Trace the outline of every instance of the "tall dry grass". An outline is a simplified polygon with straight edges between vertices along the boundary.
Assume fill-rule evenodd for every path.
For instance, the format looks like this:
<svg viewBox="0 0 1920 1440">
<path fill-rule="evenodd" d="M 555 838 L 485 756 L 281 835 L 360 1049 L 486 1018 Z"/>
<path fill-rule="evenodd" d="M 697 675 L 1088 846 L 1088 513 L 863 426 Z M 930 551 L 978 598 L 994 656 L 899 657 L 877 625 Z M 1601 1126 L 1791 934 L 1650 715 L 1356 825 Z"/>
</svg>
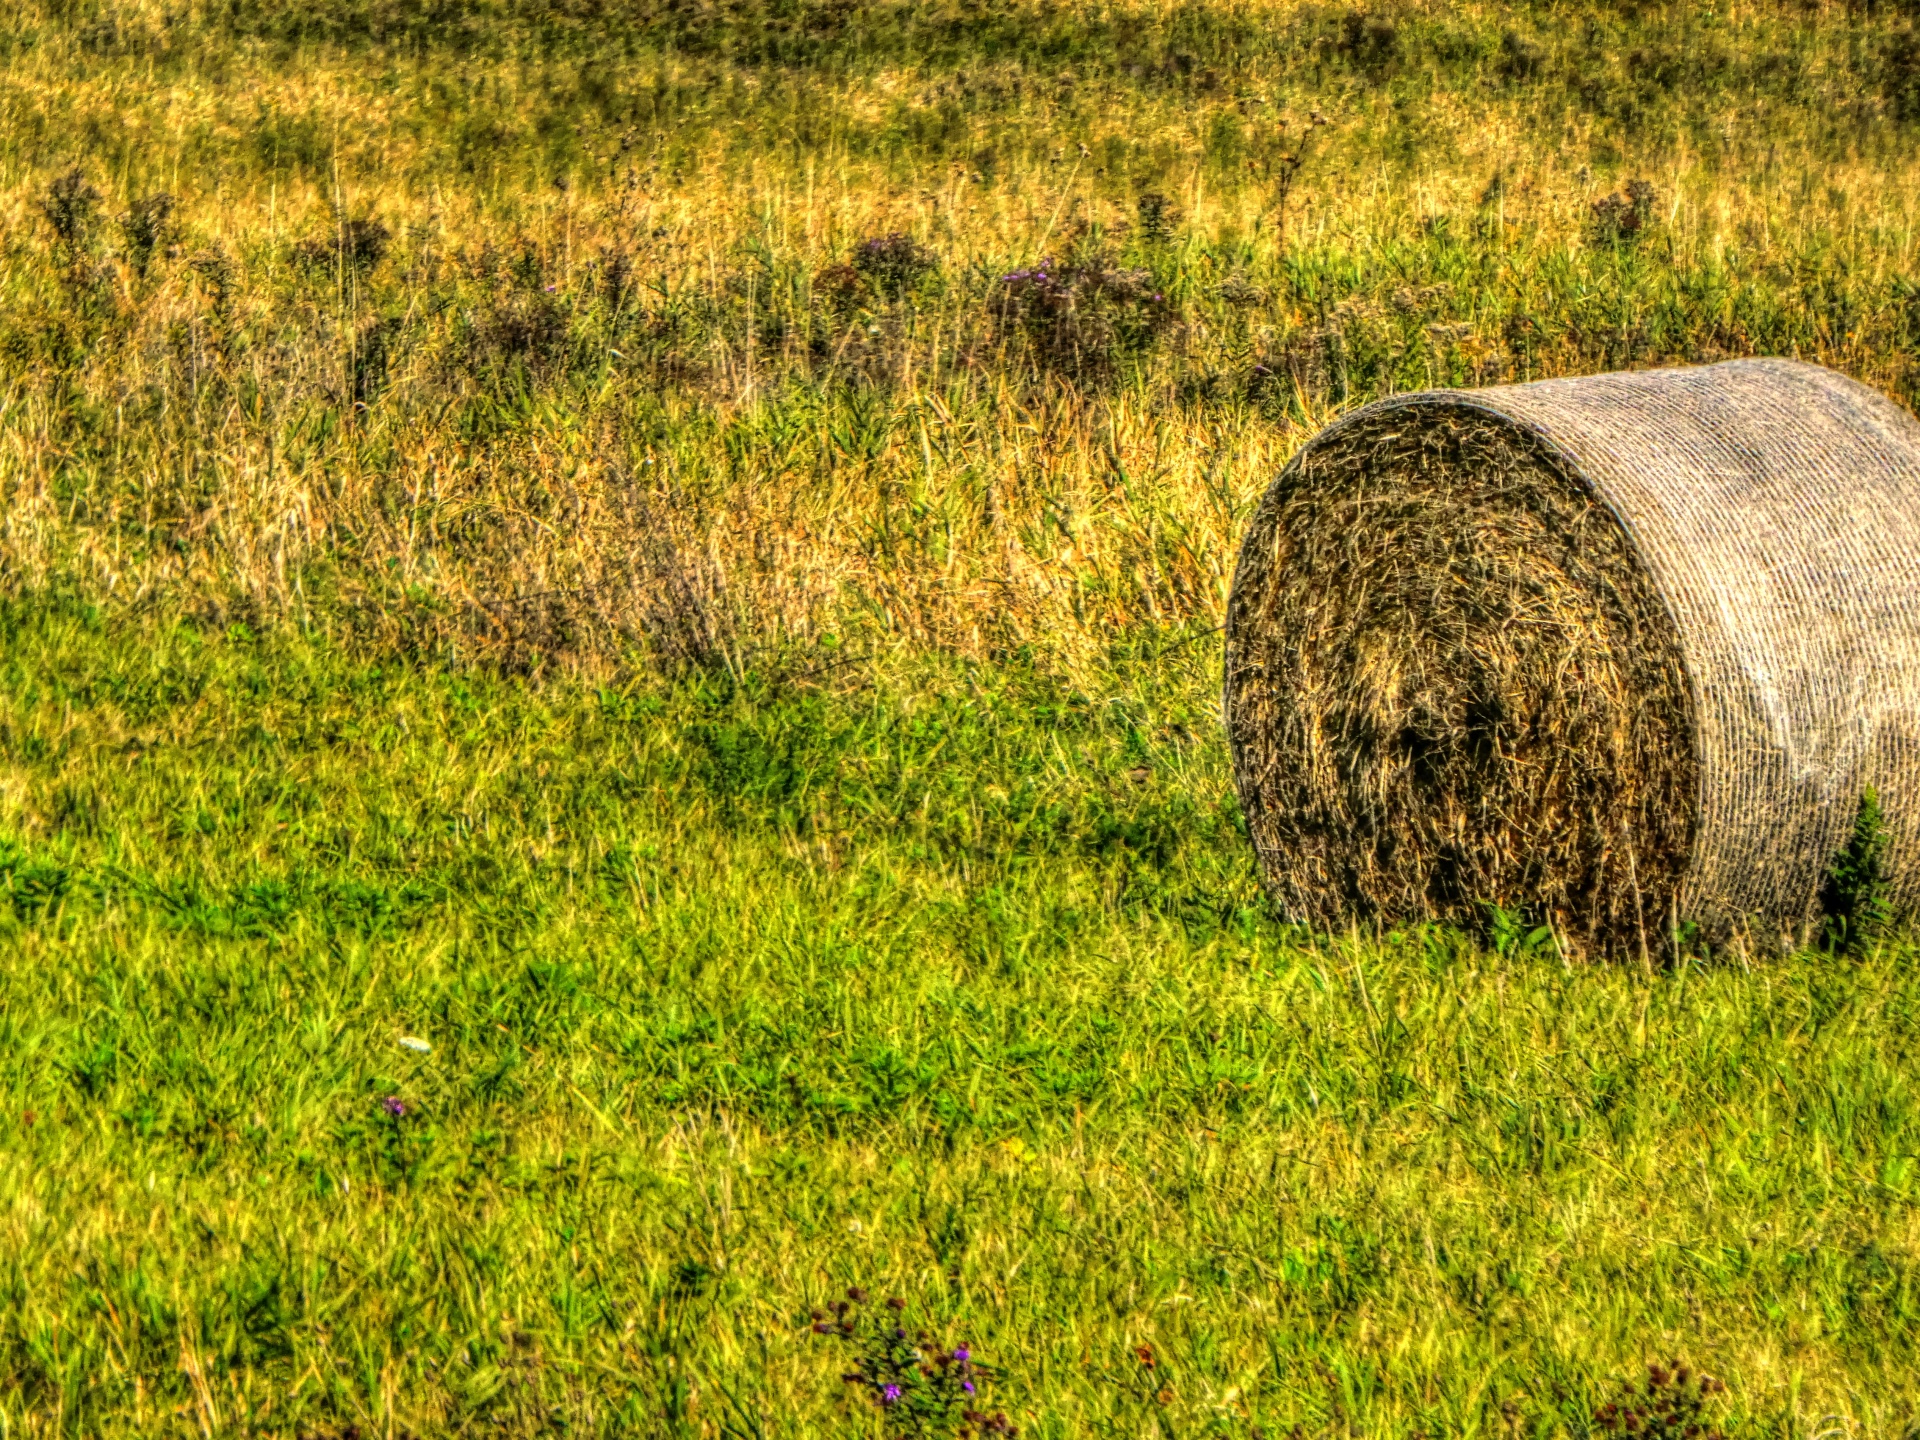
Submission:
<svg viewBox="0 0 1920 1440">
<path fill-rule="evenodd" d="M 1572 11 L 1407 4 L 1363 12 L 1284 2 L 1133 11 L 1090 5 L 911 10 L 865 5 L 415 11 L 321 4 L 176 12 L 154 4 L 29 6 L 1 71 L 0 569 L 9 588 L 219 626 L 297 624 L 382 650 L 535 669 L 559 663 L 817 671 L 900 647 L 1091 662 L 1114 642 L 1213 626 L 1245 507 L 1300 439 L 1337 410 L 1393 390 L 1758 353 L 1802 354 L 1910 396 L 1916 327 L 1910 124 L 1920 51 L 1902 20 L 1832 7 Z"/>
</svg>

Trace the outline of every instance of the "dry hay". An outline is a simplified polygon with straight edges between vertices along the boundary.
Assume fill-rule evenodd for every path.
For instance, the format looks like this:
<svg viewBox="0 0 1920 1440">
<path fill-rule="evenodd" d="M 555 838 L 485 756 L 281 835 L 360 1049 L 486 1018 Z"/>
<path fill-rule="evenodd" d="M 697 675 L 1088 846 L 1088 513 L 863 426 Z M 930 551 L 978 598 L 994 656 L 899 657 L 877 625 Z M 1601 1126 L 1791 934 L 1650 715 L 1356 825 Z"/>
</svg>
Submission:
<svg viewBox="0 0 1920 1440">
<path fill-rule="evenodd" d="M 1920 424 L 1879 394 L 1817 365 L 1764 360 L 1399 397 L 1358 410 L 1310 441 L 1264 495 L 1241 553 L 1227 616 L 1226 712 L 1237 785 L 1268 889 L 1286 916 L 1322 927 L 1415 920 L 1476 921 L 1488 902 L 1543 913 L 1574 948 L 1603 953 L 1661 948 L 1678 920 L 1773 940 L 1805 933 L 1829 859 L 1845 843 L 1863 788 L 1878 788 L 1892 832 L 1896 906 L 1910 911 L 1920 880 L 1914 847 L 1920 792 Z"/>
</svg>

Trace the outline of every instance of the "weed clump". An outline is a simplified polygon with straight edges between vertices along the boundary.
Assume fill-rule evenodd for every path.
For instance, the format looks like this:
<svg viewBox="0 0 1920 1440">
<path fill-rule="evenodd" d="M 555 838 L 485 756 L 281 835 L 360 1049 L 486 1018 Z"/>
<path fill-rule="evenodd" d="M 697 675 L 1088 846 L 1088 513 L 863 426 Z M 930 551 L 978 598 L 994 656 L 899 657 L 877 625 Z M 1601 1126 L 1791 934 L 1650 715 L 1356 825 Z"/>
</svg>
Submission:
<svg viewBox="0 0 1920 1440">
<path fill-rule="evenodd" d="M 1514 82 L 1530 81 L 1538 77 L 1545 67 L 1546 50 L 1538 43 L 1508 28 L 1501 35 L 1497 65 L 1498 74 L 1504 79 Z"/>
<path fill-rule="evenodd" d="M 1344 15 L 1333 43 L 1333 50 L 1361 71 L 1377 75 L 1391 67 L 1401 54 L 1402 41 L 1397 25 L 1389 18 L 1355 10 Z"/>
<path fill-rule="evenodd" d="M 866 282 L 860 271 L 850 264 L 840 263 L 824 267 L 812 277 L 812 291 L 816 298 L 832 313 L 846 315 L 858 309 L 866 292 Z"/>
<path fill-rule="evenodd" d="M 128 265 L 138 277 L 145 278 L 156 254 L 169 246 L 172 238 L 172 217 L 177 205 L 175 197 L 164 191 L 134 201 L 120 219 L 119 226 Z"/>
<path fill-rule="evenodd" d="M 1657 202 L 1657 192 L 1650 182 L 1637 178 L 1629 181 L 1622 191 L 1599 198 L 1590 206 L 1589 233 L 1600 243 L 1615 243 L 1634 240 L 1651 226 Z"/>
<path fill-rule="evenodd" d="M 1156 191 L 1149 191 L 1137 196 L 1136 211 L 1138 222 L 1138 234 L 1149 243 L 1161 244 L 1170 241 L 1175 235 L 1181 218 L 1178 210 L 1167 196 Z"/>
<path fill-rule="evenodd" d="M 1049 256 L 1033 267 L 1012 271 L 1001 277 L 998 313 L 1003 326 L 1024 335 L 1039 366 L 1046 370 L 1079 379 L 1110 373 L 1123 358 L 1144 353 L 1158 341 L 1175 317 L 1150 270 L 1114 266 L 1106 256 L 1098 255 L 1062 265 Z"/>
<path fill-rule="evenodd" d="M 549 294 L 540 293 L 530 296 L 511 296 L 492 305 L 476 328 L 479 354 L 509 362 L 518 361 L 540 371 L 557 366 L 570 352 L 572 335 L 568 314 Z"/>
<path fill-rule="evenodd" d="M 1891 114 L 1899 121 L 1910 122 L 1920 118 L 1920 32 L 1909 24 L 1891 32 L 1881 44 L 1879 59 L 1879 88 Z"/>
<path fill-rule="evenodd" d="M 329 238 L 311 238 L 300 242 L 294 247 L 292 259 L 302 269 L 316 270 L 338 265 L 360 272 L 370 272 L 377 268 L 388 252 L 393 235 L 386 225 L 376 220 L 362 218 L 346 221 L 338 226 L 335 234 Z"/>
<path fill-rule="evenodd" d="M 56 244 L 70 264 L 76 263 L 91 241 L 96 226 L 101 198 L 100 192 L 88 182 L 82 169 L 76 165 L 54 180 L 38 206 L 53 232 Z"/>
<path fill-rule="evenodd" d="M 1892 922 L 1892 897 L 1889 840 L 1877 792 L 1870 786 L 1861 795 L 1849 843 L 1832 858 L 1820 896 L 1825 943 L 1839 954 L 1858 955 L 1885 935 Z"/>
<path fill-rule="evenodd" d="M 632 255 L 623 248 L 609 247 L 603 251 L 599 277 L 600 292 L 609 310 L 619 311 L 632 294 L 638 282 Z"/>
<path fill-rule="evenodd" d="M 837 1339 L 850 1348 L 855 1358 L 841 1380 L 879 1410 L 888 1440 L 930 1440 L 934 1437 L 1015 1436 L 1018 1432 L 1002 1411 L 990 1414 L 976 1407 L 979 1388 L 988 1376 L 965 1343 L 949 1348 L 924 1331 L 910 1336 L 901 1321 L 907 1304 L 899 1298 L 890 1298 L 875 1321 L 863 1321 L 857 1308 L 868 1303 L 868 1293 L 856 1285 L 842 1299 L 812 1313 L 812 1333 Z"/>
<path fill-rule="evenodd" d="M 1634 1437 L 1638 1440 L 1724 1440 L 1720 1431 L 1712 1426 L 1707 1415 L 1709 1402 L 1727 1391 L 1724 1382 L 1696 1371 L 1676 1358 L 1666 1364 L 1650 1363 L 1645 1379 L 1637 1385 L 1630 1382 L 1623 1386 L 1620 1398 L 1605 1403 L 1595 1411 L 1593 1420 L 1603 1434 Z"/>
<path fill-rule="evenodd" d="M 355 408 L 363 410 L 370 407 L 386 387 L 393 343 L 401 328 L 401 321 L 396 317 L 382 317 L 366 323 L 356 335 L 352 353 L 349 386 L 351 402 Z"/>
<path fill-rule="evenodd" d="M 892 232 L 862 242 L 855 250 L 850 263 L 854 272 L 869 283 L 886 299 L 895 300 L 939 269 L 939 261 L 933 252 L 904 233 Z"/>
<path fill-rule="evenodd" d="M 1236 269 L 1216 286 L 1214 292 L 1217 298 L 1227 305 L 1236 309 L 1251 309 L 1265 304 L 1269 297 L 1266 291 L 1251 283 L 1243 271 Z"/>
</svg>

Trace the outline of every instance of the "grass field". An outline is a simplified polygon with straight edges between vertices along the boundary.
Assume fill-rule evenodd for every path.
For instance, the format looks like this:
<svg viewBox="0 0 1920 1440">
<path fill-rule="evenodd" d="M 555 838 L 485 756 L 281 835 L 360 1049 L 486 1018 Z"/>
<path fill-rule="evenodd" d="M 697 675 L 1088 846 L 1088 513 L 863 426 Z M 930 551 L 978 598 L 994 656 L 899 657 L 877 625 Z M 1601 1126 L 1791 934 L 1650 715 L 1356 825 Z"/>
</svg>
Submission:
<svg viewBox="0 0 1920 1440">
<path fill-rule="evenodd" d="M 31 0 L 0 36 L 0 1434 L 861 1436 L 900 1428 L 841 1379 L 853 1351 L 812 1331 L 814 1312 L 858 1285 L 983 1364 L 980 1403 L 1032 1436 L 1586 1436 L 1650 1362 L 1680 1355 L 1727 1381 L 1709 1412 L 1727 1436 L 1908 1436 L 1920 1422 L 1915 950 L 1642 970 L 1573 966 L 1524 929 L 1334 938 L 1286 930 L 1263 907 L 1225 769 L 1215 627 L 1239 529 L 1271 471 L 1328 415 L 1390 390 L 1751 353 L 1798 354 L 1920 398 L 1914 225 L 1920 38 L 1899 6 L 1193 5 L 813 3 L 108 6 Z"/>
</svg>

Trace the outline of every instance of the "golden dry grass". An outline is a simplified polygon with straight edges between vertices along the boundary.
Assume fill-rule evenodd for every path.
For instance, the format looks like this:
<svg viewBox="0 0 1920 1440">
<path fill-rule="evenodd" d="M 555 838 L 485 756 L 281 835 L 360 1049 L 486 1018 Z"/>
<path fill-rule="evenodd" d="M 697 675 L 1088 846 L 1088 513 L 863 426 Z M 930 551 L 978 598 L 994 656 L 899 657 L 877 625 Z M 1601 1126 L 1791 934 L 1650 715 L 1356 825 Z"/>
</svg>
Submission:
<svg viewBox="0 0 1920 1440">
<path fill-rule="evenodd" d="M 386 646 L 539 667 L 558 659 L 810 667 L 825 636 L 864 648 L 1096 655 L 1117 630 L 1214 624 L 1245 506 L 1305 433 L 1347 404 L 1395 390 L 1764 350 L 1813 357 L 1905 394 L 1910 380 L 1913 159 L 1904 143 L 1901 30 L 1831 10 L 1582 16 L 1577 24 L 1490 7 L 1394 10 L 1386 42 L 1310 5 L 1223 6 L 1170 13 L 1075 10 L 804 12 L 492 12 L 460 22 L 325 5 L 179 20 L 145 4 L 105 15 L 31 10 L 0 84 L 11 155 L 5 197 L 4 567 L 13 586 L 250 624 L 294 622 Z M 1167 302 L 1118 345 L 1076 368 L 1046 364 L 1045 335 L 1011 321 L 1004 274 L 1046 256 L 1143 270 Z M 923 245 L 934 267 L 891 293 L 843 268 L 860 242 L 896 231 Z M 79 256 L 63 251 L 42 213 L 50 183 L 75 163 L 102 197 Z M 163 252 L 140 278 L 112 217 L 155 191 L 179 197 Z M 1596 228 L 1594 205 L 1634 176 L 1654 187 L 1643 230 L 1624 239 Z M 327 263 L 350 219 L 390 232 L 377 264 Z M 1142 194 L 1165 194 L 1177 217 L 1163 240 L 1139 224 Z M 1282 223 L 1277 175 L 1308 144 Z"/>
</svg>

